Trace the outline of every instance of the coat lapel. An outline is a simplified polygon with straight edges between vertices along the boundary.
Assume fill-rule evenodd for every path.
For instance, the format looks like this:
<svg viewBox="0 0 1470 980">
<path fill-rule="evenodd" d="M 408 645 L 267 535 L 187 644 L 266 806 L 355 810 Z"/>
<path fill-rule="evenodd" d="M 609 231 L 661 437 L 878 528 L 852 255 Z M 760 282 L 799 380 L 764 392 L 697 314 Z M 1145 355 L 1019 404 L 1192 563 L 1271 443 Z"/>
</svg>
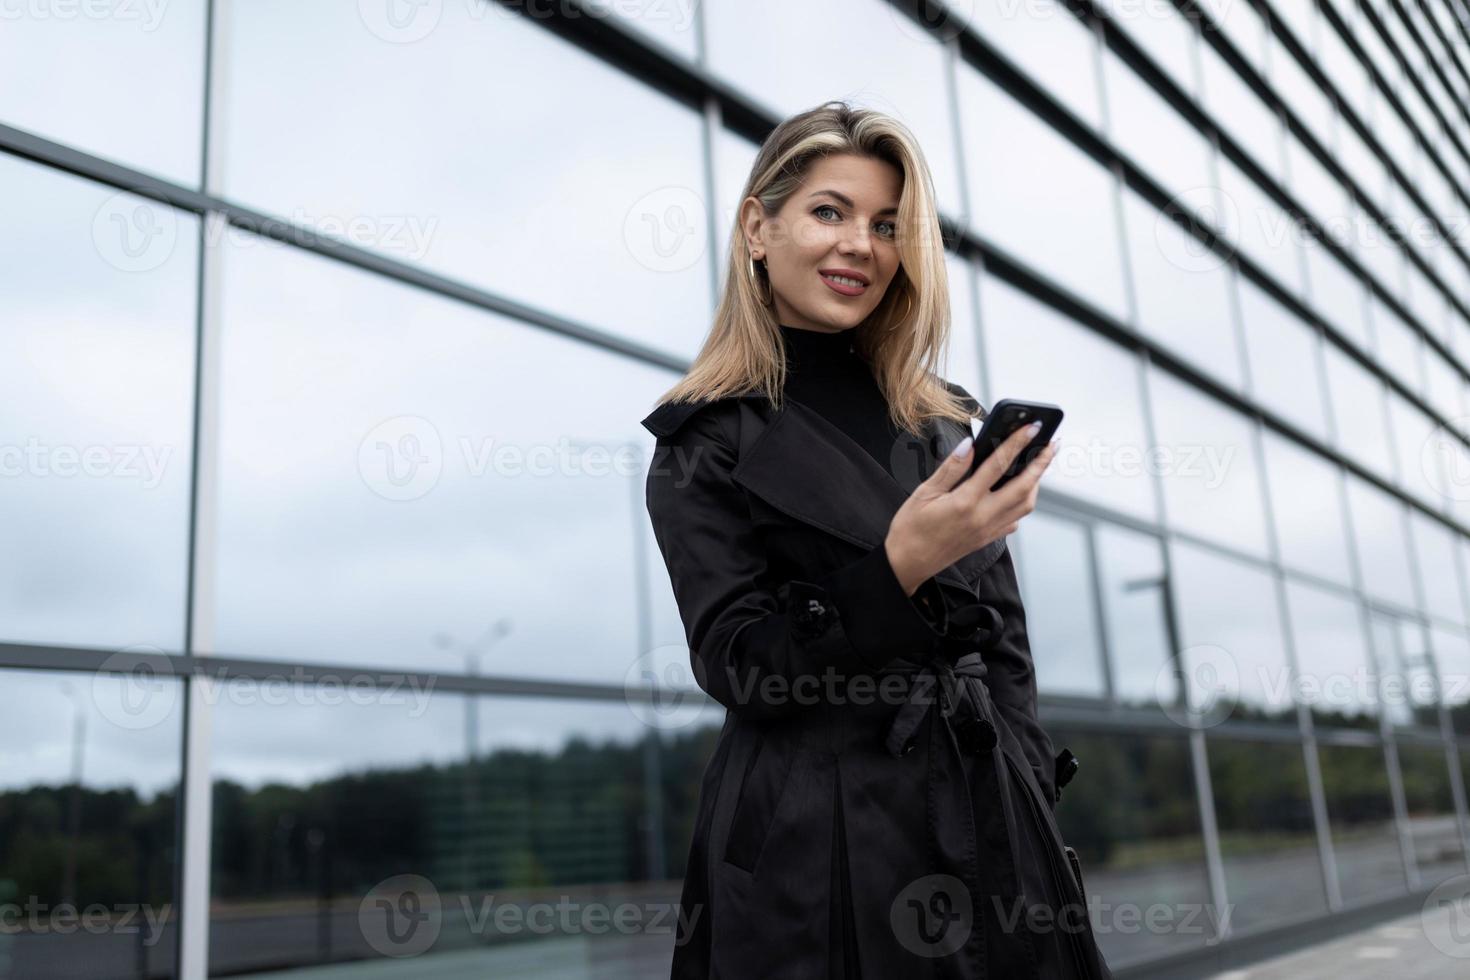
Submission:
<svg viewBox="0 0 1470 980">
<path fill-rule="evenodd" d="M 959 426 L 931 418 L 922 425 L 919 436 L 895 447 L 891 472 L 838 427 L 802 403 L 787 398 L 779 411 L 771 412 L 764 398 L 753 395 L 739 397 L 750 413 L 741 415 L 747 425 L 752 418 L 764 427 L 745 448 L 731 475 L 734 482 L 790 517 L 868 550 L 882 543 L 894 513 L 964 435 Z M 1002 538 L 942 569 L 935 578 L 972 593 L 976 579 L 1000 556 L 1006 542 Z M 659 406 L 643 423 L 655 435 L 671 433 L 702 403 Z"/>
</svg>

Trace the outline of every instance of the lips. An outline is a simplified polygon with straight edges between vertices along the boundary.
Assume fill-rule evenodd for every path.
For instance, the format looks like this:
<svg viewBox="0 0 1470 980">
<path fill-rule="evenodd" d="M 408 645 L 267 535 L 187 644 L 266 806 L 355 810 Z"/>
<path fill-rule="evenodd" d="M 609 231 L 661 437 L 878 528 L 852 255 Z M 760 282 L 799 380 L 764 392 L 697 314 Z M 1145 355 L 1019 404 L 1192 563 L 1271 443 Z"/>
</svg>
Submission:
<svg viewBox="0 0 1470 980">
<path fill-rule="evenodd" d="M 864 274 L 855 270 L 844 268 L 826 268 L 818 270 L 823 276 L 832 275 L 837 275 L 857 280 L 865 286 L 870 284 L 870 279 Z"/>
<path fill-rule="evenodd" d="M 839 295 L 853 297 L 862 295 L 867 290 L 867 279 L 859 274 L 829 270 L 819 270 L 819 276 L 828 287 Z M 851 282 L 838 282 L 828 276 L 833 274 L 841 275 L 861 283 L 860 285 L 855 285 Z"/>
</svg>

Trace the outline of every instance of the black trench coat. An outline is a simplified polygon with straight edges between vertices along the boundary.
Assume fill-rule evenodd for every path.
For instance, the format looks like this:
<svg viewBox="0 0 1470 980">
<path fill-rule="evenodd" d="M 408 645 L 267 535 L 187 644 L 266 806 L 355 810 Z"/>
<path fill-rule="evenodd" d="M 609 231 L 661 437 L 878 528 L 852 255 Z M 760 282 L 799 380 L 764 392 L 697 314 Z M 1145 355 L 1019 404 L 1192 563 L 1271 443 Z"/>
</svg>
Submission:
<svg viewBox="0 0 1470 980">
<path fill-rule="evenodd" d="M 1038 722 L 1036 686 L 1017 580 L 1004 538 L 942 569 L 909 598 L 897 582 L 882 547 L 892 515 L 969 429 L 947 419 L 929 419 L 920 438 L 898 445 L 888 468 L 817 412 L 788 398 L 779 412 L 757 394 L 658 407 L 642 423 L 658 439 L 645 490 L 653 530 L 667 567 L 700 687 L 726 708 L 725 722 L 701 782 L 671 972 L 677 978 L 991 978 L 1111 978 L 1086 916 L 1079 869 L 1070 864 L 1051 810 L 1060 796 L 1053 745 Z M 1071 910 L 1047 919 L 1042 903 Z"/>
</svg>

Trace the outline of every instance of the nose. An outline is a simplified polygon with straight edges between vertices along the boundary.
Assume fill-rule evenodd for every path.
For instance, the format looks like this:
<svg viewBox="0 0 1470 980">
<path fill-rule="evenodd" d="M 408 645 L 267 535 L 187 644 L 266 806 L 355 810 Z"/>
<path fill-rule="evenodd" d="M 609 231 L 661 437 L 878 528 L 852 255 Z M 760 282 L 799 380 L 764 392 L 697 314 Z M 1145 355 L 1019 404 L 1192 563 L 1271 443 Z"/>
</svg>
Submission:
<svg viewBox="0 0 1470 980">
<path fill-rule="evenodd" d="M 866 258 L 871 256 L 871 233 L 866 223 L 855 223 L 856 230 L 850 234 L 844 236 L 839 244 L 839 250 L 846 254 Z"/>
<path fill-rule="evenodd" d="M 853 222 L 852 230 L 838 242 L 838 250 L 849 256 L 860 256 L 865 258 L 873 255 L 872 230 L 866 222 Z"/>
</svg>

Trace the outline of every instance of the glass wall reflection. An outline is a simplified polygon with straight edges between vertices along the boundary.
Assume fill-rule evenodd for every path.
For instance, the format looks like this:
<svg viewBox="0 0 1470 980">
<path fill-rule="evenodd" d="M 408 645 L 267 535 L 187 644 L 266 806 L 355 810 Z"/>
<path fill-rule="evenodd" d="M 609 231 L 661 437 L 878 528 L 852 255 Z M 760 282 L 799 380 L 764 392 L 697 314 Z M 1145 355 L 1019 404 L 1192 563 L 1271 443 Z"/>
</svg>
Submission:
<svg viewBox="0 0 1470 980">
<path fill-rule="evenodd" d="M 1382 748 L 1374 746 L 1318 744 L 1317 748 L 1330 827 L 1339 890 L 1345 903 L 1362 902 L 1402 892 L 1408 887 Z"/>
<path fill-rule="evenodd" d="M 139 643 L 173 652 L 182 650 L 192 457 L 196 297 L 199 227 L 197 217 L 11 156 L 0 155 L 0 246 L 0 390 L 0 511 L 8 516 L 0 528 L 0 640 L 118 649 Z"/>
<path fill-rule="evenodd" d="M 1211 737 L 1208 741 L 1210 776 L 1233 931 L 1246 932 L 1313 917 L 1327 912 L 1326 892 L 1301 745 L 1296 741 L 1272 743 Z"/>
<path fill-rule="evenodd" d="M 638 659 L 640 601 L 632 571 L 652 554 L 634 547 L 647 522 L 642 479 L 653 440 L 637 423 L 669 381 L 667 371 L 628 362 L 582 344 L 251 236 L 241 236 L 225 255 L 217 651 L 234 655 L 410 669 L 620 683 Z"/>
<path fill-rule="evenodd" d="M 1443 746 L 1418 744 L 1400 740 L 1396 747 L 1404 789 L 1409 836 L 1412 843 L 1415 864 L 1423 887 L 1435 885 L 1449 877 L 1467 873 L 1461 822 L 1457 816 L 1450 776 L 1450 761 Z"/>
<path fill-rule="evenodd" d="M 0 937 L 0 977 L 18 980 L 118 980 L 173 975 L 177 939 L 178 793 L 181 763 L 182 683 L 130 660 L 134 670 L 103 674 L 9 670 L 0 671 L 6 706 L 0 713 L 0 909 L 5 915 Z"/>
<path fill-rule="evenodd" d="M 1185 738 L 1103 734 L 1055 726 L 1049 731 L 1056 745 L 1071 745 L 1082 766 L 1055 810 L 1063 838 L 1077 849 L 1089 895 L 1089 908 L 1097 938 L 1111 967 L 1152 956 L 1204 944 L 1214 935 L 1219 918 L 1210 902 L 1189 751 Z"/>
<path fill-rule="evenodd" d="M 331 700 L 331 688 L 315 684 L 266 687 L 237 679 L 219 690 L 214 733 L 214 814 L 210 964 L 213 973 L 252 973 L 308 964 L 412 955 L 446 956 L 445 967 L 501 976 L 575 968 L 599 977 L 615 967 L 651 975 L 668 970 L 674 917 L 700 775 L 717 729 L 694 723 L 657 732 L 625 704 L 377 689 Z M 621 915 L 630 928 L 607 928 Z"/>
</svg>

